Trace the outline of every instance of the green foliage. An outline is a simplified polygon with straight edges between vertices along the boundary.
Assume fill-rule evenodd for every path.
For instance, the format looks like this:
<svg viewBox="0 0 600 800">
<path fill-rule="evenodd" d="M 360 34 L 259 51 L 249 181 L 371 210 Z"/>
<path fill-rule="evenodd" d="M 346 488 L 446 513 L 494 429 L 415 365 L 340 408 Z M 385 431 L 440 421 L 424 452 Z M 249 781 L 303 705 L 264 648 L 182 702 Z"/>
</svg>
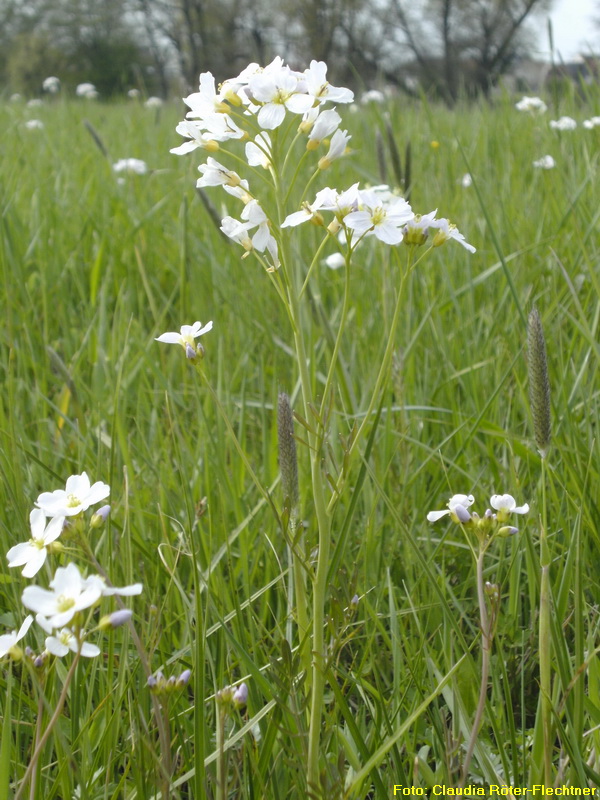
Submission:
<svg viewBox="0 0 600 800">
<path fill-rule="evenodd" d="M 6 567 L 5 550 L 28 537 L 28 514 L 39 492 L 61 487 L 69 474 L 82 472 L 111 484 L 112 518 L 93 543 L 95 555 L 116 585 L 143 580 L 145 593 L 133 602 L 135 626 L 151 669 L 175 675 L 191 667 L 192 681 L 167 707 L 175 799 L 212 797 L 216 783 L 214 692 L 243 678 L 250 688 L 247 710 L 226 719 L 228 792 L 232 798 L 304 798 L 307 737 L 306 696 L 302 666 L 286 640 L 288 576 L 277 459 L 277 396 L 283 389 L 297 402 L 297 373 L 288 348 L 293 332 L 261 267 L 222 237 L 193 190 L 198 158 L 170 156 L 181 108 L 165 107 L 159 117 L 138 105 L 80 105 L 60 101 L 35 110 L 46 129 L 26 131 L 24 107 L 0 106 L 0 300 L 6 314 L 0 336 L 0 632 L 20 626 L 25 578 Z M 451 217 L 479 251 L 472 257 L 452 242 L 439 249 L 411 275 L 397 337 L 394 375 L 351 479 L 357 490 L 336 510 L 327 621 L 330 655 L 323 727 L 322 794 L 334 798 L 388 798 L 393 785 L 456 785 L 477 702 L 480 637 L 473 558 L 459 526 L 424 519 L 456 492 L 474 492 L 481 511 L 492 493 L 509 492 L 533 508 L 517 536 L 496 542 L 486 555 L 485 579 L 500 586 L 500 610 L 492 652 L 488 700 L 471 767 L 471 783 L 539 783 L 542 751 L 538 655 L 540 470 L 528 405 L 525 319 L 534 301 L 544 322 L 553 415 L 553 444 L 546 467 L 550 568 L 554 761 L 566 786 L 597 785 L 600 706 L 597 657 L 600 448 L 597 434 L 600 306 L 597 131 L 550 132 L 546 120 L 519 115 L 508 100 L 456 109 L 391 103 L 388 110 L 399 153 L 411 142 L 413 209 Z M 118 631 L 98 640 L 105 656 L 79 665 L 65 711 L 47 747 L 37 777 L 36 798 L 71 798 L 79 785 L 82 799 L 157 797 L 165 755 L 143 664 L 129 632 Z M 335 382 L 337 410 L 330 422 L 330 473 L 342 467 L 344 445 L 363 410 L 383 353 L 397 279 L 396 253 L 364 243 L 351 272 L 351 335 L 344 340 Z M 21 779 L 31 755 L 39 702 L 26 668 L 0 662 L 0 786 Z M 343 277 L 319 264 L 311 284 L 313 316 L 306 319 L 313 383 L 319 388 L 333 346 L 329 334 L 343 303 Z M 346 118 L 355 152 L 320 179 L 332 187 L 379 181 L 373 145 L 375 128 L 385 131 L 382 110 L 376 107 Z M 196 320 L 215 320 L 202 365 L 214 397 L 178 350 L 153 342 L 155 336 Z M 304 434 L 296 422 L 300 491 L 308 553 L 316 541 Z M 46 721 L 57 700 L 69 664 L 49 669 L 41 703 Z M 146 160 L 152 172 L 118 183 L 110 163 L 131 155 Z M 531 162 L 548 152 L 557 160 L 556 170 L 536 172 Z M 103 157 L 82 122 L 86 115 L 111 156 Z M 314 232 L 307 226 L 299 259 L 311 253 Z M 27 643 L 43 650 L 44 635 L 34 625 Z M 228 199 L 216 189 L 210 198 L 219 211 Z M 475 185 L 463 190 L 460 179 L 469 170 Z M 44 586 L 52 573 L 49 566 L 38 575 Z M 258 491 L 251 469 L 269 496 Z"/>
</svg>

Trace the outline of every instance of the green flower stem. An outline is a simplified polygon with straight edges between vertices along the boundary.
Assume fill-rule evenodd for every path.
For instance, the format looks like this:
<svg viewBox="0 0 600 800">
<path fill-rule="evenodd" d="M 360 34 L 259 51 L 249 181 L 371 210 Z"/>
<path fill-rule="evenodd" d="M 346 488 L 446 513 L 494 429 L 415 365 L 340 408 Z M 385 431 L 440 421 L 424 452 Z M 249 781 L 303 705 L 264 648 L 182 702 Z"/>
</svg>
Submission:
<svg viewBox="0 0 600 800">
<path fill-rule="evenodd" d="M 318 530 L 318 553 L 317 568 L 313 580 L 312 663 L 310 682 L 311 692 L 307 778 L 309 786 L 317 787 L 319 771 L 319 751 L 325 678 L 325 645 L 324 638 L 325 608 L 330 546 L 331 523 L 327 508 L 321 464 L 322 433 L 307 430 L 310 453 L 312 494 Z M 298 286 L 301 276 L 299 270 L 289 270 L 293 262 L 288 253 L 288 238 L 283 235 L 281 245 L 281 260 L 287 277 L 288 299 L 293 328 L 294 342 L 300 377 L 305 418 L 310 418 L 313 401 L 312 385 L 302 330 L 302 321 L 298 290 Z M 275 185 L 279 216 L 283 219 L 284 213 L 283 191 L 277 179 L 277 171 L 274 170 Z"/>
<path fill-rule="evenodd" d="M 400 284 L 398 290 L 395 307 L 386 347 L 368 407 L 364 414 L 364 418 L 348 451 L 348 458 L 350 459 L 367 428 L 380 393 L 389 374 L 389 368 L 395 344 L 395 336 L 400 316 L 401 303 L 406 274 L 402 270 L 400 276 Z M 331 513 L 339 497 L 339 493 L 335 493 L 329 502 L 327 512 Z M 408 269 L 406 275 L 412 270 L 413 266 Z"/>
<path fill-rule="evenodd" d="M 217 701 L 216 749 L 217 755 L 217 792 L 216 794 L 217 800 L 227 800 L 226 755 L 224 744 L 225 731 L 226 711 L 224 707 L 221 707 Z"/>
<path fill-rule="evenodd" d="M 32 776 L 42 752 L 62 712 L 67 696 L 70 685 L 75 673 L 81 654 L 77 652 L 66 676 L 64 684 L 55 709 L 47 725 L 45 732 L 38 741 L 20 785 L 15 795 L 14 800 L 21 800 L 24 796 L 27 784 Z"/>
<path fill-rule="evenodd" d="M 484 559 L 487 545 L 482 541 L 476 563 L 477 591 L 480 616 L 480 624 L 482 639 L 481 678 L 479 698 L 464 762 L 461 786 L 465 786 L 468 779 L 468 773 L 484 712 L 487 695 L 490 666 L 492 640 L 493 636 L 486 604 L 483 569 Z"/>
<path fill-rule="evenodd" d="M 338 330 L 330 362 L 320 409 L 320 416 L 323 418 L 337 363 L 341 342 L 347 319 L 349 304 L 350 267 L 351 251 L 349 250 L 346 255 L 344 294 L 341 318 L 338 326 Z"/>
<path fill-rule="evenodd" d="M 546 459 L 542 456 L 542 517 L 540 529 L 540 559 L 541 575 L 539 625 L 539 659 L 541 702 L 544 754 L 544 777 L 546 785 L 552 785 L 552 709 L 551 686 L 551 628 L 550 567 L 551 559 L 546 534 Z"/>
</svg>

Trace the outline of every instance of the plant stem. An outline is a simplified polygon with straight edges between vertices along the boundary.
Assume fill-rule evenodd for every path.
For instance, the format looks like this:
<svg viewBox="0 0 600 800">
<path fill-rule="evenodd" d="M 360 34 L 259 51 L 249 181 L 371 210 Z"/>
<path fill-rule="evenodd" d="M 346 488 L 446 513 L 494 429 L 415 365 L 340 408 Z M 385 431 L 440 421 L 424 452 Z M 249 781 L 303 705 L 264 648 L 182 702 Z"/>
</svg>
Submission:
<svg viewBox="0 0 600 800">
<path fill-rule="evenodd" d="M 492 640 L 492 633 L 486 603 L 484 587 L 483 566 L 486 547 L 482 542 L 476 562 L 477 582 L 477 589 L 482 640 L 481 678 L 479 698 L 463 768 L 461 786 L 465 787 L 468 777 L 468 773 L 484 712 L 487 696 Z"/>
<path fill-rule="evenodd" d="M 540 596 L 539 635 L 539 658 L 541 703 L 544 755 L 544 776 L 546 785 L 552 786 L 552 724 L 551 720 L 552 712 L 551 683 L 551 638 L 550 621 L 551 609 L 550 586 L 550 555 L 546 535 L 546 459 L 542 456 L 542 517 L 540 529 L 540 561 L 541 573 Z"/>
<path fill-rule="evenodd" d="M 216 739 L 217 761 L 217 800 L 226 800 L 227 796 L 226 765 L 226 755 L 224 747 L 224 739 L 226 714 L 225 709 L 220 707 L 217 702 L 217 716 Z"/>
<path fill-rule="evenodd" d="M 55 709 L 44 733 L 37 743 L 29 764 L 18 789 L 13 800 L 20 800 L 24 796 L 25 788 L 35 769 L 40 756 L 59 718 L 65 703 L 69 687 L 73 677 L 80 658 L 79 651 L 75 656 L 65 679 L 64 685 L 60 695 Z"/>
</svg>

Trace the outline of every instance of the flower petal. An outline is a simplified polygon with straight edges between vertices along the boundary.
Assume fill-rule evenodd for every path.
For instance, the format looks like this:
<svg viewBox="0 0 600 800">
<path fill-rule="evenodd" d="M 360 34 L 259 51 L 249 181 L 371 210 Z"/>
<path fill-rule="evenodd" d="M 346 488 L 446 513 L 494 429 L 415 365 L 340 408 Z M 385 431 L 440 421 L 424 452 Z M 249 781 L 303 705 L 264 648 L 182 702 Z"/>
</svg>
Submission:
<svg viewBox="0 0 600 800">
<path fill-rule="evenodd" d="M 427 514 L 427 520 L 431 522 L 435 522 L 444 516 L 450 514 L 449 508 L 444 510 L 436 511 L 432 511 Z"/>
</svg>

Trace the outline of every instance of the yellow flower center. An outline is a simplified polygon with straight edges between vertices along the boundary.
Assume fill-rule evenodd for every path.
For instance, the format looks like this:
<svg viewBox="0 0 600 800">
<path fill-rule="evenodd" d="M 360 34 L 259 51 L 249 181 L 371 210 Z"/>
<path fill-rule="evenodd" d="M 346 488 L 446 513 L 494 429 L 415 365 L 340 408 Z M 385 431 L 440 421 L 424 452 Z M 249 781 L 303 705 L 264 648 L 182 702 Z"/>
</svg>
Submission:
<svg viewBox="0 0 600 800">
<path fill-rule="evenodd" d="M 81 505 L 81 502 L 79 498 L 73 494 L 69 494 L 67 498 L 67 502 L 66 504 L 68 508 L 75 508 Z"/>
<path fill-rule="evenodd" d="M 60 595 L 57 600 L 57 608 L 60 613 L 67 611 L 75 605 L 75 601 L 74 598 L 63 595 Z"/>
</svg>

